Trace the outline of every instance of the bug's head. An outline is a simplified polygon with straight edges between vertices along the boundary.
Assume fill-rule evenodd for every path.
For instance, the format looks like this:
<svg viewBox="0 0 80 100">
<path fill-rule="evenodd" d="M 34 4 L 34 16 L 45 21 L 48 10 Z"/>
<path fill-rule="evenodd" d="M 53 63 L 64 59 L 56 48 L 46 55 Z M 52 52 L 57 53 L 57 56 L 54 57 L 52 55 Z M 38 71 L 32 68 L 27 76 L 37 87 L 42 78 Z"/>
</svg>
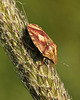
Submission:
<svg viewBox="0 0 80 100">
<path fill-rule="evenodd" d="M 57 48 L 56 43 L 53 47 L 53 56 L 52 61 L 55 63 L 53 64 L 57 64 Z"/>
<path fill-rule="evenodd" d="M 50 43 L 52 44 L 47 45 L 44 52 L 44 56 L 48 58 L 54 62 L 55 65 L 57 62 L 57 47 L 55 43 Z"/>
</svg>

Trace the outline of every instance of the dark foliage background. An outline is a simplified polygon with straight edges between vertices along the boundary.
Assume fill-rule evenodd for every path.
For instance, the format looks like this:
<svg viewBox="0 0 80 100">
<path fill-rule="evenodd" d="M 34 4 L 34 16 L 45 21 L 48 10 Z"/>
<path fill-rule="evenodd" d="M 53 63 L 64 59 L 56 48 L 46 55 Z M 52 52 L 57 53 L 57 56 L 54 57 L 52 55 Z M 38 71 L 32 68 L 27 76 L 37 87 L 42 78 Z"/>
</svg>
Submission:
<svg viewBox="0 0 80 100">
<path fill-rule="evenodd" d="M 53 40 L 57 45 L 58 49 L 58 62 L 56 66 L 55 66 L 60 77 L 64 84 L 66 88 L 66 90 L 68 90 L 70 95 L 72 96 L 73 100 L 80 100 L 80 0 L 19 0 L 22 2 L 30 24 L 31 23 L 37 24 L 43 28 Z M 2 47 L 0 45 L 0 100 L 33 100 L 32 98 L 21 82 L 14 70 L 16 70 L 15 69 L 5 53 Z M 21 10 L 22 10 L 22 6 L 18 3 L 17 3 L 20 9 Z M 63 63 L 67 64 L 65 65 L 61 64 Z M 69 65 L 69 67 L 66 66 Z"/>
</svg>

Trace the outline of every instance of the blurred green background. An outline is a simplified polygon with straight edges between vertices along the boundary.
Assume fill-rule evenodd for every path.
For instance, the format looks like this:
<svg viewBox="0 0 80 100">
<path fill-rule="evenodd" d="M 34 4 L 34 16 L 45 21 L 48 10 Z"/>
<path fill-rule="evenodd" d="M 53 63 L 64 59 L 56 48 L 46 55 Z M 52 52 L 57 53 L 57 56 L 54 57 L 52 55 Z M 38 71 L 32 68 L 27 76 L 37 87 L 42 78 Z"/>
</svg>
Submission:
<svg viewBox="0 0 80 100">
<path fill-rule="evenodd" d="M 80 100 L 80 0 L 19 0 L 23 3 L 25 11 L 27 15 L 29 22 L 29 23 L 33 23 L 37 24 L 42 27 L 44 31 L 48 33 L 49 35 L 57 45 L 58 49 L 58 62 L 56 66 L 55 66 L 57 70 L 58 74 L 65 86 L 66 90 L 68 90 L 69 94 L 72 96 L 73 100 Z M 0 48 L 0 100 L 33 100 L 32 98 L 21 82 L 18 76 L 15 72 L 13 65 L 5 53 L 1 45 Z M 21 5 L 17 3 L 19 6 L 21 10 L 22 8 L 22 6 Z M 65 65 L 61 64 L 63 63 L 67 64 Z M 68 65 L 69 65 L 69 67 L 65 66 Z"/>
</svg>

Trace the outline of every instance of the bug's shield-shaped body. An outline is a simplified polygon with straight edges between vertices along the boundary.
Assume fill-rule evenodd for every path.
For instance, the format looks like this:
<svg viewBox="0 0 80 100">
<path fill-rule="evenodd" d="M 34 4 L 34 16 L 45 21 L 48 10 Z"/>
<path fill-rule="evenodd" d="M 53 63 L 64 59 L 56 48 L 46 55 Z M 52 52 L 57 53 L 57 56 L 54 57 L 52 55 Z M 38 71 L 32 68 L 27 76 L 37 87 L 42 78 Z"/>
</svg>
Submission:
<svg viewBox="0 0 80 100">
<path fill-rule="evenodd" d="M 53 61 L 54 64 L 58 63 L 57 62 L 57 46 L 56 45 L 52 40 L 47 34 L 47 33 L 42 30 L 42 28 L 35 24 L 29 24 L 28 27 L 29 34 L 33 42 L 40 52 L 41 52 L 43 56 L 48 58 Z"/>
</svg>

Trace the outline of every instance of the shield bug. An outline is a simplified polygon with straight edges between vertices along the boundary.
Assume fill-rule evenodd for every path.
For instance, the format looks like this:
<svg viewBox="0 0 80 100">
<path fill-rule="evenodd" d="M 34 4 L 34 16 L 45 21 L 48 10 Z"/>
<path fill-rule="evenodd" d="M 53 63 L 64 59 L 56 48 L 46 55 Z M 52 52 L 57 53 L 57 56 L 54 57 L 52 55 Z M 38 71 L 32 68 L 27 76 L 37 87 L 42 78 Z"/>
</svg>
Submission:
<svg viewBox="0 0 80 100">
<path fill-rule="evenodd" d="M 45 58 L 46 58 L 50 59 L 55 65 L 57 62 L 57 46 L 56 45 L 52 40 L 47 34 L 48 33 L 44 32 L 42 28 L 35 24 L 28 24 L 28 28 L 29 34 L 34 44 L 42 54 L 44 57 L 41 65 L 40 66 L 44 63 Z"/>
</svg>

